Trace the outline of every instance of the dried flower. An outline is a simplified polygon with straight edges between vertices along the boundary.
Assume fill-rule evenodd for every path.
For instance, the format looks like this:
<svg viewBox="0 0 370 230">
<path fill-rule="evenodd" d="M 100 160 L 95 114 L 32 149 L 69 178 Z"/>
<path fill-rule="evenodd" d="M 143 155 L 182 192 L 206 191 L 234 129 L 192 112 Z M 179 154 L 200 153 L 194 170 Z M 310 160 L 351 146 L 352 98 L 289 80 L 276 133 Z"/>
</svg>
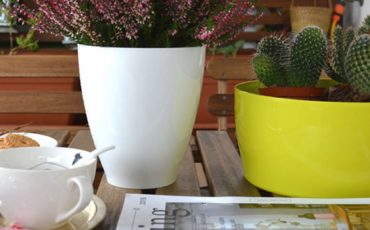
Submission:
<svg viewBox="0 0 370 230">
<path fill-rule="evenodd" d="M 70 37 L 82 44 L 105 46 L 128 47 L 170 47 L 195 46 L 203 44 L 210 45 L 221 45 L 233 38 L 250 22 L 243 19 L 249 11 L 255 9 L 255 2 L 250 0 L 129 0 L 32 0 L 38 7 L 33 10 L 22 4 L 18 4 L 15 8 L 15 13 L 20 16 L 20 21 L 32 19 L 34 23 L 34 30 Z"/>
</svg>

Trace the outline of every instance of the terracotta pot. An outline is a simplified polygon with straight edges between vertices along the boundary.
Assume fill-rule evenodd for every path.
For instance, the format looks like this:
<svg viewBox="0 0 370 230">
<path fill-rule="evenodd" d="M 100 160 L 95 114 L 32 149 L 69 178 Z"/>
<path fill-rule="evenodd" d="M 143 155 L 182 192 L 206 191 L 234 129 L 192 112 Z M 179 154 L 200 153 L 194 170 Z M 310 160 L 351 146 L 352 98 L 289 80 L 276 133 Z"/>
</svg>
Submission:
<svg viewBox="0 0 370 230">
<path fill-rule="evenodd" d="M 271 96 L 285 98 L 297 99 L 312 100 L 326 100 L 327 96 L 327 88 L 319 87 L 270 87 L 266 88 L 260 88 L 259 91 L 260 95 Z"/>
</svg>

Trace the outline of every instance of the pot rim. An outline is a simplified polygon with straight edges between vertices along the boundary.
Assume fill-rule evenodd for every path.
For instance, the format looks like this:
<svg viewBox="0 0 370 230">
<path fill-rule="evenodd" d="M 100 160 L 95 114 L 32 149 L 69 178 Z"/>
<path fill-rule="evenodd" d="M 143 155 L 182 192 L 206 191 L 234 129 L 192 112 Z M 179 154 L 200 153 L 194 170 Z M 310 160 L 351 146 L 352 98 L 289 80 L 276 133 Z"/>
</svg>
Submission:
<svg viewBox="0 0 370 230">
<path fill-rule="evenodd" d="M 200 49 L 205 49 L 206 47 L 205 45 L 199 46 L 180 47 L 121 47 L 103 46 L 99 46 L 82 44 L 78 43 L 77 45 L 78 49 L 80 47 L 92 48 L 99 49 L 129 49 L 134 50 L 132 49 L 143 50 L 158 50 L 169 49 L 173 50 L 188 49 L 197 49 L 202 48 Z"/>
<path fill-rule="evenodd" d="M 236 93 L 240 93 L 240 94 L 258 98 L 263 99 L 267 101 L 271 101 L 283 103 L 300 103 L 305 104 L 303 103 L 312 104 L 318 104 L 335 105 L 339 106 L 341 105 L 354 106 L 358 107 L 359 106 L 369 106 L 370 102 L 351 102 L 331 101 L 327 101 L 307 100 L 297 99 L 283 98 L 271 96 L 260 95 L 258 91 L 261 85 L 261 83 L 257 80 L 253 80 L 255 81 L 249 81 L 240 83 L 236 85 L 235 84 L 234 91 Z M 325 85 L 332 85 L 335 83 L 335 81 L 328 79 L 322 79 L 319 81 Z M 250 89 L 245 89 L 248 87 Z M 317 86 L 320 87 L 322 86 Z"/>
</svg>

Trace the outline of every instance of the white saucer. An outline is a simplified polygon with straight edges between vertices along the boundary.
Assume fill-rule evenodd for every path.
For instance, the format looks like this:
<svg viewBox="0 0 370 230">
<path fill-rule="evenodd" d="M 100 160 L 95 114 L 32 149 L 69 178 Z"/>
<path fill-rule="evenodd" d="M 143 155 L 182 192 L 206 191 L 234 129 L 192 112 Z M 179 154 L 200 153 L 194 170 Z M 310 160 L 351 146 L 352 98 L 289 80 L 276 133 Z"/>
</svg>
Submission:
<svg viewBox="0 0 370 230">
<path fill-rule="evenodd" d="M 92 200 L 90 203 L 83 211 L 77 214 L 73 217 L 64 225 L 54 230 L 77 230 L 75 229 L 83 230 L 87 230 L 92 229 L 98 225 L 104 218 L 106 214 L 106 207 L 104 203 L 98 196 L 94 195 L 93 196 Z M 9 226 L 2 218 L 0 214 L 0 229 L 3 227 L 9 227 Z"/>
<path fill-rule="evenodd" d="M 12 134 L 18 134 L 26 136 L 33 139 L 34 140 L 39 143 L 40 147 L 57 147 L 58 145 L 58 141 L 53 138 L 45 135 L 33 133 L 23 132 L 12 132 Z M 4 134 L 4 135 L 0 137 L 3 137 L 9 134 Z"/>
<path fill-rule="evenodd" d="M 77 214 L 73 217 L 71 219 L 68 223 L 59 228 L 55 229 L 56 230 L 69 230 L 82 229 L 80 230 L 88 229 L 92 229 L 98 225 L 104 218 L 106 214 L 106 207 L 104 203 L 98 196 L 94 195 L 92 200 L 90 203 L 81 213 Z"/>
</svg>

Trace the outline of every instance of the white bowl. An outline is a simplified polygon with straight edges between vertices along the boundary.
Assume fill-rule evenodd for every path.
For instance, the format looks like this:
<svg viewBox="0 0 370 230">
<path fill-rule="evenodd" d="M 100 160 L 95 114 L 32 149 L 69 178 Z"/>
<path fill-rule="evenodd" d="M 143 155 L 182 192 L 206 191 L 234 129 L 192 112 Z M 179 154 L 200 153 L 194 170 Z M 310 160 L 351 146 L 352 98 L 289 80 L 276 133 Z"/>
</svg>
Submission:
<svg viewBox="0 0 370 230">
<path fill-rule="evenodd" d="M 10 134 L 17 134 L 25 136 L 30 138 L 36 141 L 40 146 L 41 147 L 57 147 L 58 145 L 58 144 L 57 140 L 53 138 L 46 135 L 38 134 L 34 133 L 22 132 L 13 132 Z M 1 138 L 7 136 L 5 135 L 9 135 L 9 133 L 2 135 Z"/>
</svg>

